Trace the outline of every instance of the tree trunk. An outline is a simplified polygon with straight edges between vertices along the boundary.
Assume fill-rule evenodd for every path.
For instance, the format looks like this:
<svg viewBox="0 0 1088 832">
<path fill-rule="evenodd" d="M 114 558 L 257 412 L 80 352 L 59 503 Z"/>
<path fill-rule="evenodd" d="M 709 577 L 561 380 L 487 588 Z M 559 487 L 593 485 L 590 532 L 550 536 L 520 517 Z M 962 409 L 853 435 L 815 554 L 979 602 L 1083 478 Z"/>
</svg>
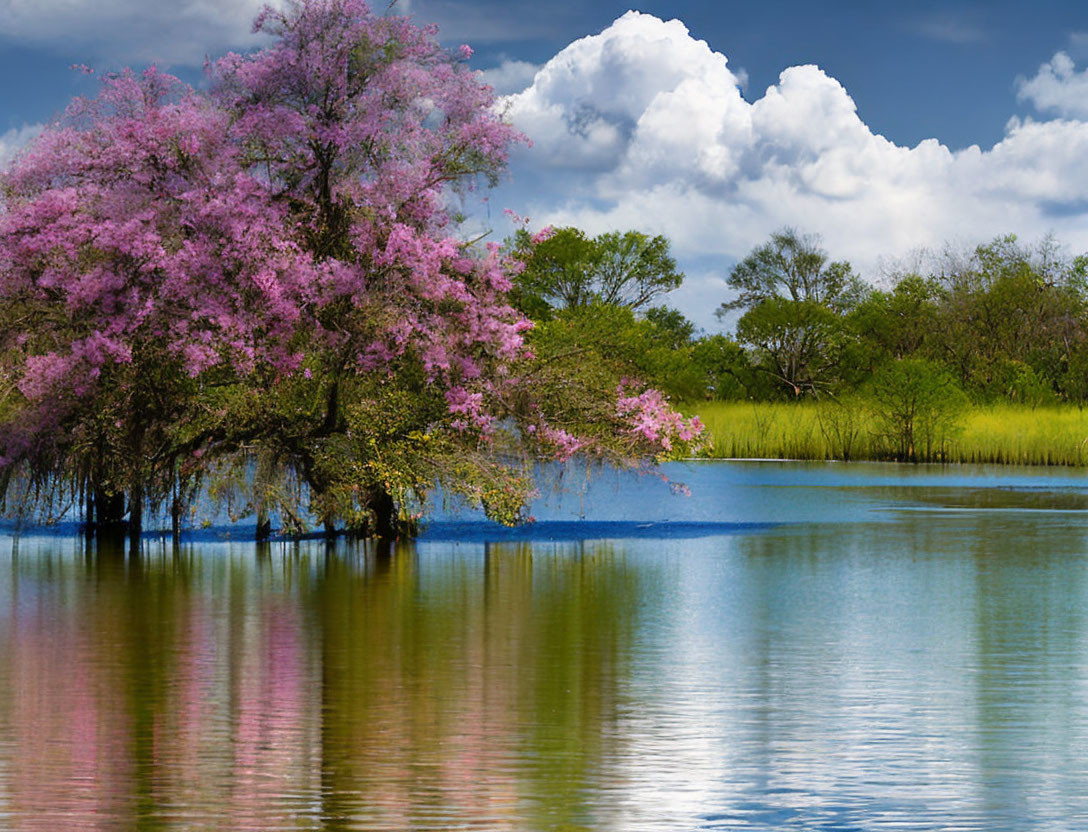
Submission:
<svg viewBox="0 0 1088 832">
<path fill-rule="evenodd" d="M 172 539 L 174 543 L 178 543 L 180 539 L 180 529 L 182 506 L 180 496 L 175 495 L 171 504 L 171 527 Z"/>
<path fill-rule="evenodd" d="M 329 435 L 336 431 L 340 420 L 339 393 L 339 386 L 338 382 L 334 381 L 329 390 L 326 405 L 326 410 L 325 417 L 321 431 L 322 435 Z"/>
<path fill-rule="evenodd" d="M 259 542 L 267 541 L 270 537 L 271 531 L 271 521 L 266 507 L 262 505 L 257 510 L 257 517 L 256 540 Z"/>
<path fill-rule="evenodd" d="M 374 515 L 374 525 L 370 531 L 373 536 L 383 540 L 392 540 L 397 536 L 396 519 L 396 507 L 391 495 L 384 488 L 376 487 L 371 492 L 368 505 Z"/>
<path fill-rule="evenodd" d="M 135 555 L 139 552 L 142 528 L 143 506 L 143 488 L 135 485 L 129 499 L 129 515 L 128 528 L 130 547 L 130 552 Z"/>
<path fill-rule="evenodd" d="M 96 484 L 93 488 L 93 500 L 95 509 L 96 521 L 95 527 L 99 530 L 120 528 L 124 522 L 125 497 L 123 493 L 119 494 L 109 494 Z"/>
</svg>

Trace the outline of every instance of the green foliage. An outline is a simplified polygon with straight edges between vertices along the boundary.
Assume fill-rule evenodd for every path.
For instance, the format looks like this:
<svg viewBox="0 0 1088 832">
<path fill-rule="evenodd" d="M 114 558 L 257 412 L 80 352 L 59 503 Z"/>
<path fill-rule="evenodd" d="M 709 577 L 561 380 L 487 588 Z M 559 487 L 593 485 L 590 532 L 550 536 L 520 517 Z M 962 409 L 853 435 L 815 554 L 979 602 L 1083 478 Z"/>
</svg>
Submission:
<svg viewBox="0 0 1088 832">
<path fill-rule="evenodd" d="M 803 235 L 790 227 L 773 234 L 769 242 L 755 249 L 731 270 L 727 283 L 739 295 L 735 300 L 721 305 L 717 315 L 723 316 L 730 311 L 754 307 L 769 299 L 780 298 L 820 305 L 837 312 L 841 312 L 854 306 L 865 295 L 865 287 L 847 262 L 827 262 L 827 254 L 819 247 L 819 237 Z"/>
<path fill-rule="evenodd" d="M 930 461 L 947 458 L 947 445 L 958 430 L 960 413 L 968 403 L 966 397 L 950 373 L 939 365 L 923 359 L 905 358 L 892 361 L 877 372 L 867 390 L 868 404 L 872 411 L 877 435 L 887 444 L 894 458 L 904 461 Z"/>
<path fill-rule="evenodd" d="M 439 388 L 427 384 L 420 370 L 407 363 L 399 373 L 378 380 L 350 373 L 339 377 L 296 374 L 266 391 L 249 390 L 230 404 L 231 429 L 227 442 L 235 442 L 241 454 L 234 458 L 233 466 L 216 472 L 222 491 L 233 491 L 240 513 L 279 514 L 287 531 L 307 531 L 305 516 L 297 510 L 303 494 L 308 496 L 308 514 L 325 527 L 341 525 L 352 534 L 367 535 L 389 531 L 379 528 L 392 502 L 398 530 L 413 532 L 428 495 L 438 484 L 448 494 L 482 507 L 491 518 L 509 525 L 522 521 L 526 501 L 533 488 L 527 459 L 510 429 L 499 429 L 486 446 L 473 434 L 450 431 L 448 402 Z M 240 467 L 247 476 L 235 476 Z"/>
<path fill-rule="evenodd" d="M 54 403 L 57 413 L 52 433 L 36 442 L 17 471 L 22 487 L 11 493 L 0 487 L 0 510 L 21 514 L 32 510 L 45 521 L 88 499 L 96 503 L 101 523 L 117 522 L 125 511 L 141 513 L 143 504 L 164 505 L 180 510 L 193 494 L 201 478 L 200 466 L 193 464 L 194 437 L 211 424 L 225 388 L 224 376 L 210 371 L 200 383 L 182 371 L 167 352 L 143 344 L 131 363 L 113 364 L 102 369 L 93 395 Z M 13 384 L 0 392 L 0 424 L 18 424 L 31 409 Z M 17 472 L 8 468 L 8 478 Z"/>
<path fill-rule="evenodd" d="M 994 401 L 1008 396 L 1010 388 L 1008 362 L 1030 366 L 1035 375 L 1056 393 L 1069 393 L 1060 385 L 1071 358 L 1087 341 L 1085 297 L 1079 288 L 1076 266 L 1061 259 L 1052 241 L 1046 239 L 1033 250 L 1023 247 L 1010 235 L 976 248 L 967 258 L 947 258 L 938 270 L 943 292 L 934 330 L 932 357 L 939 357 L 956 373 L 962 386 L 978 398 Z"/>
<path fill-rule="evenodd" d="M 737 325 L 737 340 L 752 347 L 756 366 L 782 385 L 792 394 L 813 393 L 829 389 L 835 383 L 844 345 L 844 331 L 841 317 L 827 307 L 810 300 L 795 300 L 772 296 L 762 300 L 742 316 Z"/>
<path fill-rule="evenodd" d="M 937 281 L 911 273 L 900 278 L 891 291 L 873 291 L 852 310 L 849 316 L 849 325 L 858 339 L 864 362 L 870 372 L 878 365 L 889 360 L 930 352 L 938 332 L 937 325 L 941 291 Z"/>
<path fill-rule="evenodd" d="M 552 319 L 541 324 L 531 333 L 530 344 L 538 356 L 553 367 L 564 365 L 586 377 L 595 377 L 598 384 L 611 383 L 614 387 L 622 378 L 637 378 L 676 399 L 689 400 L 703 397 L 706 384 L 704 375 L 692 358 L 694 347 L 689 344 L 676 346 L 676 329 L 663 327 L 653 320 L 637 318 L 631 308 L 615 305 L 596 304 L 559 310 Z"/>
<path fill-rule="evenodd" d="M 1088 401 L 1088 342 L 1071 344 L 1063 362 L 1055 375 L 1054 386 L 1058 391 L 1061 398 L 1067 401 L 1081 403 Z"/>
<path fill-rule="evenodd" d="M 994 391 L 1000 397 L 1012 403 L 1021 404 L 1034 408 L 1057 403 L 1057 396 L 1052 385 L 1029 364 L 1013 359 L 1003 358 L 998 360 L 991 376 Z"/>
<path fill-rule="evenodd" d="M 729 279 L 739 298 L 720 307 L 719 313 L 742 308 L 734 340 L 725 335 L 695 336 L 694 326 L 678 312 L 661 306 L 646 309 L 641 324 L 604 320 L 595 336 L 590 325 L 580 325 L 580 337 L 603 337 L 612 353 L 621 352 L 627 365 L 666 383 L 673 398 L 769 400 L 844 394 L 864 388 L 888 362 L 910 358 L 929 361 L 947 368 L 973 400 L 1018 402 L 1038 407 L 1057 401 L 1088 401 L 1088 258 L 1065 259 L 1051 239 L 1029 249 L 1010 236 L 999 238 L 962 255 L 947 252 L 927 269 L 918 267 L 894 279 L 887 290 L 866 289 L 847 264 L 830 262 L 816 239 L 786 228 L 736 266 Z M 522 277 L 520 304 L 540 321 L 554 316 L 556 308 L 592 308 L 602 295 L 593 290 L 593 238 L 567 227 L 540 247 L 545 256 Z M 546 283 L 567 298 L 552 305 L 544 296 Z M 678 365 L 690 360 L 694 374 Z"/>
<path fill-rule="evenodd" d="M 690 321 L 679 311 L 665 306 L 657 306 L 646 311 L 644 319 L 652 325 L 654 343 L 660 343 L 672 349 L 681 349 L 692 344 L 695 333 L 695 325 Z"/>
<path fill-rule="evenodd" d="M 681 285 L 684 275 L 678 271 L 667 238 L 659 235 L 652 237 L 636 231 L 606 233 L 590 239 L 580 229 L 568 227 L 556 230 L 550 238 L 532 247 L 528 231 L 519 231 L 513 245 L 525 253 L 526 268 L 517 278 L 514 297 L 520 310 L 535 320 L 545 320 L 553 310 L 596 305 L 617 305 L 640 311 L 655 299 Z"/>
<path fill-rule="evenodd" d="M 562 228 L 534 247 L 530 243 L 528 231 L 521 230 L 516 236 L 513 244 L 516 249 L 526 252 L 525 269 L 516 279 L 512 296 L 518 309 L 535 321 L 550 319 L 555 308 L 585 305 L 592 302 L 593 270 L 596 258 L 596 245 L 578 228 Z"/>
<path fill-rule="evenodd" d="M 716 334 L 701 338 L 692 346 L 692 361 L 702 374 L 705 382 L 705 396 L 717 400 L 731 400 L 755 397 L 762 391 L 761 376 L 752 365 L 748 354 L 739 343 L 725 335 Z"/>
<path fill-rule="evenodd" d="M 737 324 L 737 341 L 752 348 L 751 364 L 774 381 L 780 395 L 816 394 L 839 387 L 850 351 L 843 316 L 865 297 L 865 287 L 846 262 L 828 262 L 827 254 L 819 247 L 818 239 L 788 228 L 774 234 L 769 242 L 755 249 L 731 271 L 727 284 L 739 294 L 735 300 L 721 304 L 716 314 L 721 317 L 736 309 L 746 310 Z"/>
</svg>

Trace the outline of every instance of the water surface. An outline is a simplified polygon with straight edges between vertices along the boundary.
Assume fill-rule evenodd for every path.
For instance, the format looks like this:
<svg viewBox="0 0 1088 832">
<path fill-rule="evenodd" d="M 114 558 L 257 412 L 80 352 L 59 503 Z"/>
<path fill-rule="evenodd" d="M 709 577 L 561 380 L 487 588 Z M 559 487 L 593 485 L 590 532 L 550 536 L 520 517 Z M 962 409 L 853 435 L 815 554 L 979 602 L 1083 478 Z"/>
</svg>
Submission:
<svg viewBox="0 0 1088 832">
<path fill-rule="evenodd" d="M 938 829 L 1077 830 L 1088 828 L 1088 478 L 1071 471 L 717 463 L 667 469 L 694 490 L 691 498 L 674 498 L 658 479 L 608 477 L 543 501 L 537 528 L 509 533 L 442 514 L 421 541 L 388 549 L 311 541 L 264 546 L 206 538 L 174 546 L 148 538 L 141 557 L 87 548 L 76 538 L 27 535 L 0 539 L 0 827 L 9 829 L 436 830 Z"/>
</svg>

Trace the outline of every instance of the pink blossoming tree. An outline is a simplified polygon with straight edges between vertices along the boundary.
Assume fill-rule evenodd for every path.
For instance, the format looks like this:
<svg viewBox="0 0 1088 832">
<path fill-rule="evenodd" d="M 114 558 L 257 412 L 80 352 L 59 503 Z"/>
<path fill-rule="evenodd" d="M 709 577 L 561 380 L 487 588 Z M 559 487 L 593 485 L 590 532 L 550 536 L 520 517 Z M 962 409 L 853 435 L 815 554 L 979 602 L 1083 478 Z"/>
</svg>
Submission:
<svg viewBox="0 0 1088 832">
<path fill-rule="evenodd" d="M 0 454 L 6 472 L 22 462 L 39 472 L 86 487 L 104 521 L 120 521 L 127 493 L 135 526 L 145 499 L 161 499 L 173 483 L 177 450 L 204 389 L 251 373 L 259 365 L 289 361 L 298 312 L 278 301 L 305 282 L 313 261 L 282 234 L 283 210 L 268 201 L 265 187 L 239 167 L 237 149 L 227 136 L 227 115 L 170 77 L 151 70 L 138 77 L 127 73 L 105 79 L 98 99 L 72 103 L 62 124 L 50 129 L 25 153 L 4 179 L 4 211 L 0 218 L 0 291 L 8 407 Z"/>
<path fill-rule="evenodd" d="M 297 528 L 308 509 L 330 528 L 339 522 L 359 532 L 392 535 L 436 485 L 467 498 L 504 522 L 517 522 L 532 488 L 530 472 L 535 461 L 585 453 L 631 465 L 685 449 L 699 433 L 649 390 L 616 389 L 617 378 L 560 378 L 525 340 L 531 326 L 506 300 L 519 263 L 495 246 L 480 248 L 458 241 L 447 208 L 450 192 L 495 181 L 518 134 L 495 113 L 491 92 L 467 66 L 468 47 L 452 55 L 437 44 L 434 31 L 401 18 L 373 15 L 361 0 L 303 0 L 284 12 L 264 11 L 255 26 L 275 36 L 274 45 L 253 55 L 229 55 L 210 65 L 210 92 L 197 93 L 155 69 L 106 77 L 98 99 L 77 101 L 4 175 L 0 231 L 0 469 L 5 477 L 87 495 L 87 518 L 139 528 L 144 505 L 172 504 L 176 524 L 185 495 L 210 472 L 227 482 L 232 468 L 262 520 L 271 508 Z M 532 380 L 547 376 L 547 396 Z"/>
</svg>

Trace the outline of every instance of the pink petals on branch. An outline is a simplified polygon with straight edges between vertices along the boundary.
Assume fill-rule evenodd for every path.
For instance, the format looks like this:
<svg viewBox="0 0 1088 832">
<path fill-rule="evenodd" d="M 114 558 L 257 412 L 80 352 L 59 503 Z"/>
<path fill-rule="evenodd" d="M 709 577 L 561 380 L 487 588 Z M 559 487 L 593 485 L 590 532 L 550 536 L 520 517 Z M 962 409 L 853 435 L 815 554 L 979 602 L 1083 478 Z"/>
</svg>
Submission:
<svg viewBox="0 0 1088 832">
<path fill-rule="evenodd" d="M 9 351 L 29 420 L 0 447 L 5 459 L 15 458 L 85 401 L 92 418 L 100 390 L 120 403 L 138 384 L 171 386 L 159 417 L 174 420 L 197 390 L 292 380 L 314 389 L 354 372 L 374 390 L 398 381 L 442 412 L 425 431 L 445 430 L 463 448 L 493 450 L 514 459 L 495 437 L 506 434 L 549 459 L 620 450 L 637 459 L 659 456 L 697 438 L 702 426 L 675 413 L 655 390 L 632 395 L 605 382 L 592 392 L 595 423 L 589 427 L 560 402 L 540 403 L 524 381 L 534 357 L 524 339 L 533 326 L 506 297 L 524 264 L 494 244 L 473 247 L 454 239 L 447 192 L 493 181 L 521 136 L 495 113 L 493 93 L 466 65 L 471 49 L 450 53 L 436 42 L 434 29 L 416 27 L 406 18 L 374 15 L 362 0 L 301 0 L 281 12 L 267 7 L 255 25 L 277 38 L 269 48 L 248 56 L 231 54 L 209 65 L 210 92 L 199 92 L 155 69 L 105 76 L 98 97 L 73 101 L 62 122 L 46 130 L 3 177 L 4 209 L 0 214 L 0 305 L 26 311 L 22 332 L 0 332 L 0 349 Z M 535 246 L 555 233 L 547 227 L 529 238 Z M 609 428 L 621 431 L 620 443 L 600 441 Z"/>
<path fill-rule="evenodd" d="M 697 416 L 686 421 L 680 413 L 670 407 L 660 392 L 653 389 L 647 390 L 636 396 L 624 396 L 624 385 L 618 388 L 617 414 L 627 422 L 629 433 L 656 446 L 665 452 L 672 451 L 676 442 L 693 442 L 701 433 L 704 427 Z"/>
</svg>

